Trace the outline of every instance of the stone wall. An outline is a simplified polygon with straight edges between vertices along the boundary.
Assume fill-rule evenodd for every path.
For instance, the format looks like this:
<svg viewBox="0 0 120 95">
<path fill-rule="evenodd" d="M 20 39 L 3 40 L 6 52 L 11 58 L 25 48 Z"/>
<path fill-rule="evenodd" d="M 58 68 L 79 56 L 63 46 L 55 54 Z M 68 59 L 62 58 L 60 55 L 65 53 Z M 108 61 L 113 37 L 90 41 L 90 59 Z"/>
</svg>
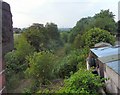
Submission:
<svg viewBox="0 0 120 95">
<path fill-rule="evenodd" d="M 3 50 L 3 55 L 8 52 L 12 50 L 13 48 L 13 29 L 12 22 L 13 24 L 12 20 L 12 16 L 9 4 L 8 4 L 4 2 L 2 4 L 2 36 Z"/>
<path fill-rule="evenodd" d="M 13 49 L 13 33 L 12 20 L 12 16 L 10 8 L 10 5 L 8 3 L 1 1 L 0 2 L 0 94 L 3 93 L 4 93 L 5 89 L 5 76 L 4 71 L 5 73 L 5 67 L 4 56 L 5 54 Z"/>
</svg>

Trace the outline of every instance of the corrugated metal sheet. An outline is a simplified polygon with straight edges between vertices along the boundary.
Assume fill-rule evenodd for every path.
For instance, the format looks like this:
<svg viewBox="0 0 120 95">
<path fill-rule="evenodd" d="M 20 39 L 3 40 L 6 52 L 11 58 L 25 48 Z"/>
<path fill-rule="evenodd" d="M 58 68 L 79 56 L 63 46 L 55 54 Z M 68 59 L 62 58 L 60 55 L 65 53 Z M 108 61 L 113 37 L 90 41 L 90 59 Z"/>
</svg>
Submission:
<svg viewBox="0 0 120 95">
<path fill-rule="evenodd" d="M 107 66 L 113 70 L 120 75 L 120 60 L 115 61 L 106 63 Z"/>
<path fill-rule="evenodd" d="M 120 57 L 120 55 L 114 54 L 115 55 L 104 56 L 106 57 L 102 56 L 104 57 L 99 57 L 98 60 L 99 60 L 103 63 L 105 63 L 118 60 L 120 59 L 119 55 Z"/>
<path fill-rule="evenodd" d="M 114 46 L 110 47 L 96 48 L 90 49 L 98 58 L 101 62 L 105 63 L 108 62 L 118 60 L 120 59 L 119 56 L 120 56 L 120 52 L 118 52 L 120 48 L 119 46 L 114 47 L 116 46 L 112 47 Z"/>
<path fill-rule="evenodd" d="M 101 48 L 95 48 L 90 50 L 99 57 L 101 57 L 105 56 L 103 57 L 113 55 L 118 54 L 116 55 L 120 54 L 120 52 L 118 52 L 118 48 L 119 50 L 120 48 L 108 47 L 105 47 Z"/>
</svg>

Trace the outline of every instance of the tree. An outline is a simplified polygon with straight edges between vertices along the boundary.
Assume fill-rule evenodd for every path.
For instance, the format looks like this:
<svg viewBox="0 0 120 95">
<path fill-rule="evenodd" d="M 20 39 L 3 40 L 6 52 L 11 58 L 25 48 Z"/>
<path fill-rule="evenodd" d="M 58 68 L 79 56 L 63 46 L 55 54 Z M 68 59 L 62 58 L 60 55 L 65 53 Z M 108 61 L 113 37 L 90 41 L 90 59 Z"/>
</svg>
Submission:
<svg viewBox="0 0 120 95">
<path fill-rule="evenodd" d="M 56 24 L 52 23 L 47 23 L 44 28 L 43 24 L 34 23 L 33 25 L 26 29 L 25 30 L 23 33 L 23 34 L 29 43 L 35 48 L 37 52 L 45 50 L 50 50 L 55 48 L 61 45 L 60 35 L 59 34 L 58 29 Z"/>
<path fill-rule="evenodd" d="M 115 14 L 114 16 L 113 13 L 108 10 L 110 9 L 107 10 L 101 10 L 101 12 L 97 14 L 96 13 L 94 17 L 95 19 L 94 26 L 99 28 L 102 29 L 106 30 L 111 33 L 112 33 L 112 34 L 116 32 L 117 26 L 116 28 L 116 23 L 114 19 Z"/>
<path fill-rule="evenodd" d="M 34 49 L 27 41 L 22 35 L 20 38 L 19 36 L 18 44 L 16 46 L 16 50 L 13 51 L 8 53 L 5 55 L 5 59 L 7 70 L 8 72 L 12 72 L 16 73 L 26 70 L 26 69 L 28 66 L 28 65 L 25 60 L 26 56 L 27 56 L 33 53 L 34 51 Z"/>
<path fill-rule="evenodd" d="M 6 72 L 6 78 L 7 76 L 6 80 L 6 84 L 7 88 L 8 91 L 12 90 L 13 93 L 13 89 L 14 89 L 18 86 L 20 79 L 24 79 L 22 78 L 26 76 L 24 76 L 24 71 L 28 68 L 28 64 L 25 59 L 27 57 L 25 56 L 31 55 L 32 55 L 32 54 L 34 51 L 34 49 L 27 41 L 23 36 L 19 35 L 19 38 L 17 39 L 17 43 L 15 47 L 16 49 L 17 50 L 12 50 L 14 51 L 7 53 L 5 56 L 6 70 L 5 74 Z"/>
<path fill-rule="evenodd" d="M 26 55 L 27 57 L 28 55 L 33 53 L 35 49 L 34 48 L 34 47 L 29 44 L 26 38 L 22 35 L 21 35 L 18 41 L 18 43 L 16 47 L 16 51 L 15 51 L 17 55 L 18 57 L 19 55 L 19 61 L 20 59 L 22 63 L 23 62 L 24 63 Z"/>
<path fill-rule="evenodd" d="M 69 32 L 65 31 L 63 32 L 61 32 L 60 35 L 63 42 L 66 43 L 68 42 L 68 38 Z"/>
<path fill-rule="evenodd" d="M 60 35 L 58 31 L 57 25 L 53 23 L 46 23 L 45 27 L 47 31 L 47 33 L 51 39 L 59 39 L 60 37 Z"/>
<path fill-rule="evenodd" d="M 93 28 L 91 29 L 82 36 L 82 38 L 81 38 L 84 44 L 81 46 L 85 47 L 84 46 L 92 47 L 97 43 L 101 42 L 105 42 L 109 43 L 113 45 L 115 41 L 115 37 L 114 36 L 109 33 L 111 32 L 108 32 L 108 31 L 97 28 Z"/>
<path fill-rule="evenodd" d="M 93 26 L 94 18 L 92 17 L 85 17 L 87 18 L 83 18 L 78 21 L 75 27 L 72 28 L 74 29 L 72 29 L 70 34 L 69 37 L 69 42 L 72 43 L 73 43 L 74 40 L 77 35 L 77 34 L 81 34 L 81 35 L 86 31 L 87 31 L 92 28 L 93 28 Z"/>
<path fill-rule="evenodd" d="M 79 67 L 84 68 L 85 66 L 85 64 L 86 60 L 85 60 L 88 53 L 88 49 L 86 48 L 80 50 L 79 49 L 71 50 L 69 54 L 66 54 L 68 55 L 63 58 L 61 59 L 63 60 L 58 61 L 57 66 L 55 66 L 55 70 L 54 70 L 56 75 L 59 77 L 64 78 L 65 78 L 65 76 L 69 77 L 71 72 L 73 72 L 73 73 L 77 71 Z"/>
<path fill-rule="evenodd" d="M 68 39 L 70 43 L 73 43 L 74 42 L 75 38 L 78 34 L 83 35 L 84 33 L 92 28 L 96 27 L 101 29 L 106 30 L 112 34 L 116 34 L 115 33 L 117 30 L 117 26 L 115 21 L 114 18 L 115 15 L 111 12 L 108 10 L 101 10 L 101 12 L 96 14 L 92 17 L 88 17 L 80 19 L 76 24 L 71 30 L 71 32 L 69 36 L 69 39 Z"/>
<path fill-rule="evenodd" d="M 75 38 L 73 43 L 73 47 L 79 49 L 81 46 L 82 45 L 81 36 L 79 33 Z"/>
<path fill-rule="evenodd" d="M 33 25 L 25 30 L 25 32 L 23 32 L 23 34 L 27 40 L 36 50 L 36 51 L 40 51 L 46 49 L 47 47 L 48 42 L 49 44 L 48 40 L 48 36 L 46 31 L 44 27 L 40 24 L 33 24 Z"/>
<path fill-rule="evenodd" d="M 54 67 L 54 62 L 55 56 L 51 53 L 47 51 L 45 51 L 47 52 L 43 51 L 38 53 L 35 52 L 34 54 L 27 57 L 27 60 L 29 64 L 29 68 L 27 68 L 26 73 L 29 78 L 34 79 L 32 80 L 38 82 L 38 84 L 39 86 L 41 82 L 41 84 L 46 84 L 48 80 L 50 80 L 53 76 L 53 75 L 52 71 Z"/>
</svg>

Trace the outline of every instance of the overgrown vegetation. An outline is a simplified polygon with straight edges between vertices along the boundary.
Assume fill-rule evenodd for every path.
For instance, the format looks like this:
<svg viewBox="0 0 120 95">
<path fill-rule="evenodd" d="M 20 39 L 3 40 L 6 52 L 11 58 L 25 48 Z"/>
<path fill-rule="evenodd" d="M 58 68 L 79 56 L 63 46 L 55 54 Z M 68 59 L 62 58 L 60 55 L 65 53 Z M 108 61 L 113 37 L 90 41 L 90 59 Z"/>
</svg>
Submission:
<svg viewBox="0 0 120 95">
<path fill-rule="evenodd" d="M 33 55 L 27 56 L 26 60 L 28 61 L 29 65 L 29 66 L 25 72 L 28 77 L 32 79 L 34 80 L 32 81 L 36 81 L 38 85 L 42 84 L 46 85 L 47 83 L 47 81 L 51 80 L 54 76 L 53 77 L 54 73 L 53 75 L 53 69 L 55 64 L 54 60 L 55 56 L 51 53 L 48 51 L 44 51 L 37 53 L 35 52 Z"/>
<path fill-rule="evenodd" d="M 25 80 L 25 82 L 29 80 L 30 80 L 30 84 L 26 87 L 21 87 L 21 91 L 27 93 L 66 93 L 73 93 L 77 94 L 84 93 L 93 95 L 94 94 L 96 95 L 99 88 L 103 86 L 101 81 L 103 81 L 97 76 L 92 74 L 91 71 L 87 71 L 86 68 L 86 59 L 90 48 L 94 46 L 97 43 L 102 42 L 100 41 L 107 42 L 113 44 L 114 44 L 115 39 L 113 35 L 117 31 L 113 13 L 108 10 L 102 10 L 101 12 L 92 17 L 83 18 L 77 22 L 76 26 L 74 27 L 69 31 L 63 32 L 59 32 L 56 24 L 52 23 L 48 23 L 44 26 L 43 24 L 36 24 L 36 23 L 29 27 L 20 31 L 23 31 L 18 35 L 20 36 L 15 37 L 14 46 L 15 49 L 13 51 L 6 54 L 5 58 L 7 69 L 6 67 L 7 84 L 7 88 L 8 92 L 14 92 L 15 88 L 19 88 L 19 86 L 21 86 L 23 82 L 20 81 Z M 50 85 L 55 86 L 51 89 L 48 89 Z M 57 83 L 58 83 L 59 87 L 56 87 Z M 60 82 L 65 85 L 60 85 Z M 55 88 L 60 88 L 58 89 Z"/>
<path fill-rule="evenodd" d="M 100 88 L 101 87 L 103 86 L 102 81 L 99 76 L 97 76 L 93 74 L 91 74 L 93 73 L 84 69 L 79 69 L 77 72 L 72 75 L 71 76 L 69 79 L 65 79 L 64 82 L 65 83 L 64 86 L 65 87 L 63 87 L 58 91 L 56 92 L 61 94 L 59 95 L 62 95 L 67 94 L 65 95 L 73 94 L 77 95 L 82 93 L 90 95 L 96 95 L 100 93 L 101 92 L 98 92 Z"/>
</svg>

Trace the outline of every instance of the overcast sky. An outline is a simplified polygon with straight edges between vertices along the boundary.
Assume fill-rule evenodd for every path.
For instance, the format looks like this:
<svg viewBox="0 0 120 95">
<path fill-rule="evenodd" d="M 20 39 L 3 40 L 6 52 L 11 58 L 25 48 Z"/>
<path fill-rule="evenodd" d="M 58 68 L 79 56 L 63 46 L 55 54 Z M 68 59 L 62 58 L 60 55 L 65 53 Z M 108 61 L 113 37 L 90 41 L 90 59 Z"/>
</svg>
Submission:
<svg viewBox="0 0 120 95">
<path fill-rule="evenodd" d="M 103 10 L 110 9 L 111 12 L 116 15 L 115 18 L 116 22 L 118 19 L 118 1 L 120 0 L 3 0 L 7 2 L 11 5 L 11 10 L 13 17 L 13 27 L 17 27 L 21 28 L 30 26 L 33 23 L 41 23 L 45 24 L 47 22 L 51 22 L 55 23 L 60 27 L 66 28 L 67 27 L 71 27 L 75 26 L 76 22 L 81 19 L 81 18 L 90 16 L 94 16 L 94 14 L 99 13 L 103 8 Z"/>
</svg>

